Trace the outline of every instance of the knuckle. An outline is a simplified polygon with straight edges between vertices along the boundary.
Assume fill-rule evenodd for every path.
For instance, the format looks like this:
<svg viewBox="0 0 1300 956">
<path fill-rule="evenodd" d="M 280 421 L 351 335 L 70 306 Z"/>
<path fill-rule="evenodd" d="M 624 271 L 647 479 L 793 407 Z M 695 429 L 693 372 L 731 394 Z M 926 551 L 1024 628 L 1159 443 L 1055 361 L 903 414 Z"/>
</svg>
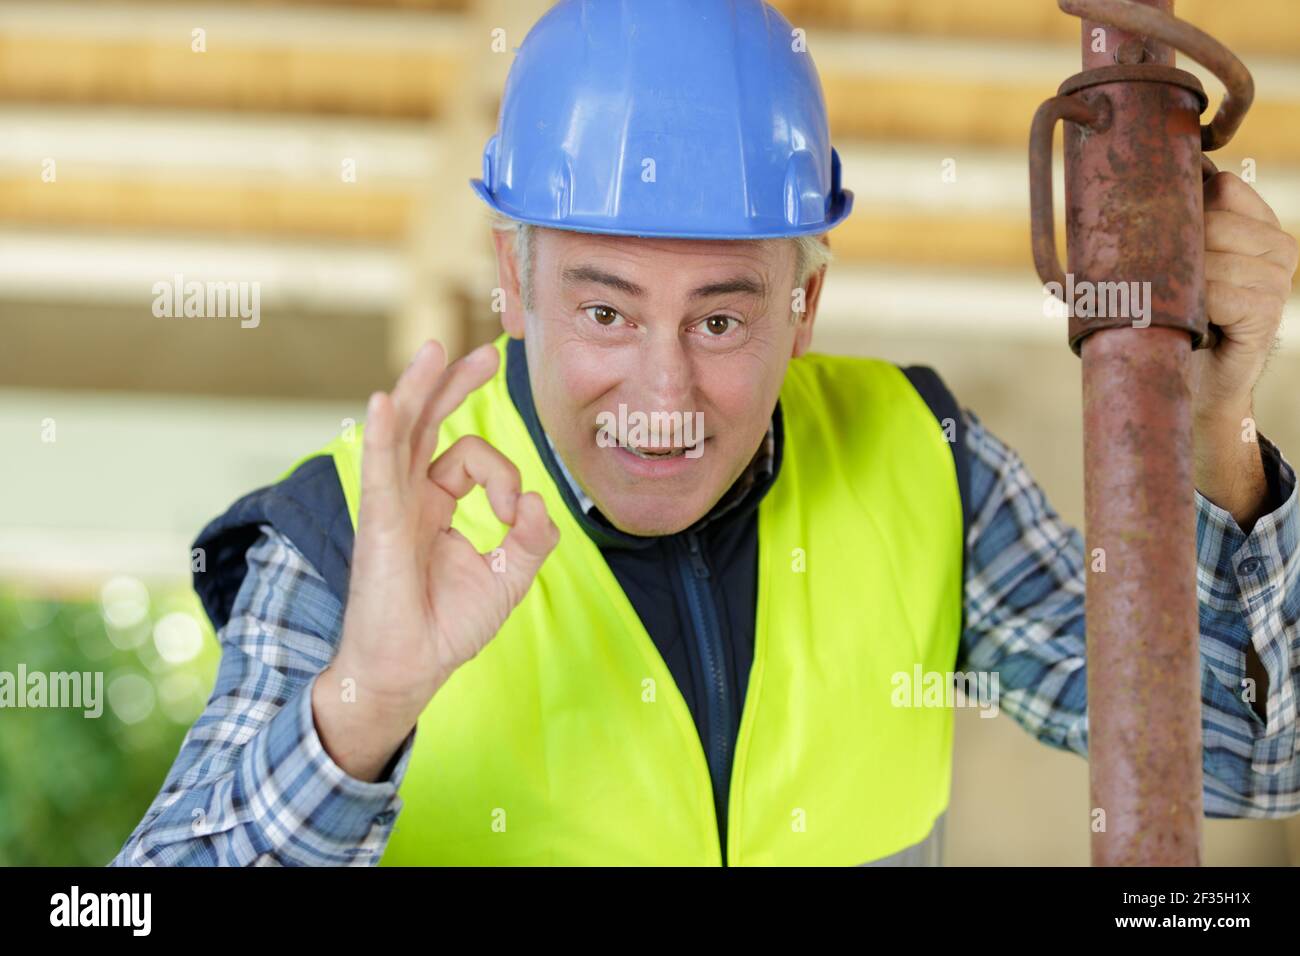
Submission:
<svg viewBox="0 0 1300 956">
<path fill-rule="evenodd" d="M 469 434 L 460 436 L 444 453 L 451 460 L 472 462 L 482 457 L 483 449 L 488 445 L 482 438 L 476 435 Z"/>
<path fill-rule="evenodd" d="M 1239 194 L 1244 190 L 1250 189 L 1241 178 L 1234 172 L 1230 170 L 1221 170 L 1218 175 L 1219 182 L 1223 188 L 1233 194 Z"/>
<path fill-rule="evenodd" d="M 488 459 L 498 467 L 508 472 L 516 481 L 519 477 L 519 470 L 510 459 L 492 444 L 479 436 L 474 436 L 476 440 L 475 446 L 484 457 Z"/>
<path fill-rule="evenodd" d="M 460 437 L 455 443 L 454 447 L 458 447 L 465 451 L 479 450 L 487 445 L 486 441 L 478 435 L 472 434 L 467 434 Z"/>
</svg>

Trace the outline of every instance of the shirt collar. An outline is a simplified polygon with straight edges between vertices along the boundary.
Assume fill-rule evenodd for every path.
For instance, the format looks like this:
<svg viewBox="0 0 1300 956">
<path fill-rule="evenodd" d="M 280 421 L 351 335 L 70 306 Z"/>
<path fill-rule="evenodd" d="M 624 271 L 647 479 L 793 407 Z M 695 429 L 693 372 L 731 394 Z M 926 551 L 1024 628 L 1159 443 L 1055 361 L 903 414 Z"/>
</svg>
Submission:
<svg viewBox="0 0 1300 956">
<path fill-rule="evenodd" d="M 590 515 L 595 506 L 593 501 L 585 492 L 573 477 L 556 450 L 549 436 L 543 431 L 546 442 L 558 468 L 575 498 L 581 510 L 584 514 Z"/>
</svg>

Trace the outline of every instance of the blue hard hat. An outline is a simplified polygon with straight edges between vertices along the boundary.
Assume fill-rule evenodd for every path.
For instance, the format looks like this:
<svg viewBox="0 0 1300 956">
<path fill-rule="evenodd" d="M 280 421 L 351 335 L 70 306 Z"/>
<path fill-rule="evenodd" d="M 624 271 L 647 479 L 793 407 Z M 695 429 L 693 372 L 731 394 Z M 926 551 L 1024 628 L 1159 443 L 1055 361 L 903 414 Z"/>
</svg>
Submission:
<svg viewBox="0 0 1300 956">
<path fill-rule="evenodd" d="M 852 193 L 841 188 L 840 161 L 830 143 L 825 105 L 816 68 L 791 24 L 763 0 L 560 0 L 528 32 L 509 71 L 496 133 L 484 149 L 482 179 L 471 182 L 478 195 L 499 213 L 521 222 L 594 233 L 708 239 L 744 239 L 793 236 L 825 231 L 846 218 L 852 206 Z"/>
</svg>

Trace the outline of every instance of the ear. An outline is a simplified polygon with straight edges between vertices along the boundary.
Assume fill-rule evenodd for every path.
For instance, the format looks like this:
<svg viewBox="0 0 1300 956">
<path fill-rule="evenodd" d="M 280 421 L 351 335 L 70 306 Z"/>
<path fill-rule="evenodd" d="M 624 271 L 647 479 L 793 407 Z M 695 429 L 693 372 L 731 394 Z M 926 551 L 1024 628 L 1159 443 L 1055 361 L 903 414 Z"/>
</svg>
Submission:
<svg viewBox="0 0 1300 956">
<path fill-rule="evenodd" d="M 803 286 L 803 293 L 805 309 L 799 320 L 791 355 L 796 358 L 802 355 L 810 348 L 815 320 L 821 291 L 823 286 L 826 269 L 822 269 L 810 276 Z"/>
<path fill-rule="evenodd" d="M 505 300 L 503 304 L 502 325 L 507 334 L 516 339 L 524 339 L 525 318 L 521 297 L 519 277 L 514 250 L 514 238 L 511 232 L 493 229 L 492 234 L 498 268 L 498 279 L 499 287 L 504 293 Z"/>
</svg>

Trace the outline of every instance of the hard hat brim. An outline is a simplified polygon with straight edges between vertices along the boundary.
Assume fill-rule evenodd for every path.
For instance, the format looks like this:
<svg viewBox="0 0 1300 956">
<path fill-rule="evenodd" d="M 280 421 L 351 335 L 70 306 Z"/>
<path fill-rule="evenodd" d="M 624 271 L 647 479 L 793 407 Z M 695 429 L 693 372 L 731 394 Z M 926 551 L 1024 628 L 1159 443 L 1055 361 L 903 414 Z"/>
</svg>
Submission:
<svg viewBox="0 0 1300 956">
<path fill-rule="evenodd" d="M 853 191 L 842 189 L 833 202 L 829 215 L 824 220 L 795 227 L 786 225 L 768 230 L 742 227 L 735 230 L 720 231 L 716 229 L 694 230 L 687 228 L 666 229 L 651 227 L 639 227 L 634 223 L 612 227 L 608 222 L 585 221 L 578 217 L 563 221 L 530 217 L 505 207 L 497 201 L 482 179 L 470 179 L 470 185 L 482 201 L 493 210 L 512 220 L 542 227 L 602 235 L 618 235 L 648 238 L 672 238 L 706 240 L 738 240 L 788 238 L 825 232 L 835 227 L 849 215 L 853 206 Z"/>
</svg>

